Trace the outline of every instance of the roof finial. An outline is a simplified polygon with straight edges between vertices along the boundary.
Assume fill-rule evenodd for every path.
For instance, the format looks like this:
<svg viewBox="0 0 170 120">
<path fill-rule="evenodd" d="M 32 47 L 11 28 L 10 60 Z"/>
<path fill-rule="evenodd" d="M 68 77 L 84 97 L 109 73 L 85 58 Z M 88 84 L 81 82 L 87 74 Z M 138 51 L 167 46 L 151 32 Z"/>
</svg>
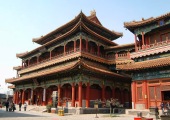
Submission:
<svg viewBox="0 0 170 120">
<path fill-rule="evenodd" d="M 91 10 L 90 12 L 91 16 L 95 15 L 96 17 L 96 11 L 95 10 Z"/>
</svg>

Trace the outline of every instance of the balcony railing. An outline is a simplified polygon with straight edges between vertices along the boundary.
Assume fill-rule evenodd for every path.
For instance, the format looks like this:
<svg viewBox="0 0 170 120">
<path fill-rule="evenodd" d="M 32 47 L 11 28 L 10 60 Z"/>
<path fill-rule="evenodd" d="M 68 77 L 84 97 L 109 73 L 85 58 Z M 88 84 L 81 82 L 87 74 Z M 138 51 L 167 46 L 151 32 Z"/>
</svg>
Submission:
<svg viewBox="0 0 170 120">
<path fill-rule="evenodd" d="M 121 58 L 119 59 L 124 59 L 128 57 L 127 54 L 128 53 L 121 53 L 123 54 L 118 54 L 118 59 Z"/>
<path fill-rule="evenodd" d="M 46 62 L 51 61 L 55 59 L 57 59 L 63 57 L 64 57 L 64 53 L 60 54 L 50 57 L 52 58 L 50 59 L 51 58 L 45 59 L 44 60 L 37 62 L 39 63 L 33 63 L 28 66 L 23 67 L 22 70 L 29 68 L 34 67 L 38 65 L 42 64 Z M 105 55 L 100 53 L 99 55 L 97 52 L 87 51 L 84 49 L 81 50 L 81 51 L 85 53 L 92 54 L 90 55 L 95 55 L 97 57 L 103 58 L 107 60 L 114 60 L 115 59 L 115 55 Z M 77 48 L 76 49 L 75 53 L 74 50 L 73 49 L 69 51 L 67 51 L 65 52 L 65 56 L 66 56 L 76 53 L 76 52 L 80 52 L 80 50 L 81 49 Z"/>
<path fill-rule="evenodd" d="M 147 45 L 141 47 L 143 48 L 139 47 L 138 47 L 137 51 L 130 54 L 130 58 L 136 58 L 149 55 L 154 54 L 156 54 L 164 52 L 169 51 L 170 45 L 170 40 L 165 40 L 167 41 L 157 42 L 158 43 Z"/>
<path fill-rule="evenodd" d="M 158 42 L 153 44 L 145 45 L 141 46 L 143 47 L 137 47 L 138 52 L 139 51 L 143 50 L 150 49 L 162 46 L 170 44 L 170 40 L 165 40 L 167 41 Z"/>
</svg>

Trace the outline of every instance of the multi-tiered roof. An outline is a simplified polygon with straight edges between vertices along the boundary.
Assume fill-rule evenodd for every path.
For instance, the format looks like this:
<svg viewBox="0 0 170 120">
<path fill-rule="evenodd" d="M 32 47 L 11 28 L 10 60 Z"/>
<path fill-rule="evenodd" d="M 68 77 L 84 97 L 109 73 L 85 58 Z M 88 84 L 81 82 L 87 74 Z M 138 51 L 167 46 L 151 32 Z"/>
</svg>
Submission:
<svg viewBox="0 0 170 120">
<path fill-rule="evenodd" d="M 35 42 L 41 45 L 41 46 L 29 52 L 22 53 L 15 55 L 18 57 L 24 60 L 29 58 L 42 51 L 49 48 L 55 44 L 62 41 L 63 39 L 67 40 L 67 37 L 70 36 L 74 35 L 79 32 L 84 32 L 89 34 L 90 35 L 100 39 L 102 43 L 103 43 L 108 46 L 117 46 L 117 44 L 112 41 L 122 36 L 122 33 L 111 31 L 104 27 L 102 25 L 98 19 L 95 12 L 92 13 L 91 16 L 87 16 L 82 13 L 84 12 L 79 12 L 81 13 L 72 20 L 64 25 L 49 33 L 39 38 L 33 39 L 33 42 Z M 113 72 L 107 67 L 105 67 L 101 65 L 97 65 L 91 62 L 85 60 L 81 58 L 81 54 L 71 54 L 73 55 L 69 56 L 62 57 L 48 61 L 49 62 L 39 64 L 34 66 L 34 67 L 27 68 L 22 70 L 21 66 L 15 67 L 14 68 L 15 70 L 19 70 L 19 74 L 23 74 L 25 75 L 19 77 L 10 79 L 6 79 L 6 82 L 11 83 L 15 83 L 44 76 L 53 75 L 57 73 L 60 74 L 65 73 L 69 73 L 72 71 L 76 71 L 80 69 L 80 67 L 85 71 L 93 71 L 102 75 L 103 74 L 108 75 L 114 78 L 118 77 L 119 78 L 128 78 L 124 76 Z M 94 58 L 96 57 L 92 55 L 88 55 L 94 60 L 95 59 L 99 59 L 99 61 L 101 61 L 105 64 L 115 64 L 115 60 L 110 61 L 106 59 L 100 58 Z M 52 67 L 50 66 L 58 64 L 67 60 L 73 59 L 74 58 L 80 58 L 78 59 L 68 63 L 61 67 L 60 65 L 58 66 Z M 28 72 L 33 71 L 46 68 L 49 67 L 49 69 L 41 70 L 37 72 L 30 73 Z M 86 57 L 86 54 L 83 55 Z M 25 74 L 25 73 L 29 73 L 29 74 Z"/>
<path fill-rule="evenodd" d="M 118 45 L 115 43 L 111 41 L 114 40 L 122 36 L 123 34 L 118 32 L 112 31 L 102 26 L 95 13 L 94 13 L 90 16 L 89 17 L 85 16 L 83 12 L 80 12 L 80 14 L 74 18 L 74 19 L 60 27 L 53 31 L 45 35 L 40 37 L 40 38 L 33 39 L 33 42 L 35 42 L 41 45 L 41 46 L 29 52 L 26 52 L 15 55 L 20 58 L 23 58 L 30 55 L 31 54 L 42 49 L 44 49 L 43 48 L 55 43 L 56 42 L 67 37 L 68 36 L 73 34 L 78 31 L 85 31 L 90 34 L 100 38 L 101 39 L 106 43 L 113 46 Z M 98 29 L 95 29 L 96 28 Z M 100 34 L 101 33 L 103 34 Z"/>
</svg>

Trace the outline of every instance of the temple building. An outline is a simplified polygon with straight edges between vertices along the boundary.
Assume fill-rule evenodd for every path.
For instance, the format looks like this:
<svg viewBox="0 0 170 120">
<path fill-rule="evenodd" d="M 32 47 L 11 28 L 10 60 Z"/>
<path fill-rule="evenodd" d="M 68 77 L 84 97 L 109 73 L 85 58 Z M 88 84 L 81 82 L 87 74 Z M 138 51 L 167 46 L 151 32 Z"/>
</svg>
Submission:
<svg viewBox="0 0 170 120">
<path fill-rule="evenodd" d="M 31 104 L 45 105 L 52 102 L 52 96 L 55 91 L 57 94 L 57 106 L 74 107 L 79 107 L 88 108 L 93 107 L 93 102 L 97 99 L 102 101 L 102 107 L 105 107 L 105 102 L 113 98 L 118 100 L 124 107 L 136 109 L 147 109 L 154 106 L 160 107 L 160 103 L 170 101 L 170 13 L 157 17 L 153 17 L 139 21 L 125 22 L 124 27 L 134 34 L 134 43 L 121 45 L 119 45 L 113 41 L 124 35 L 118 32 L 112 31 L 104 27 L 96 16 L 96 12 L 92 11 L 90 16 L 87 16 L 81 11 L 74 19 L 51 32 L 39 38 L 33 39 L 33 41 L 41 46 L 29 52 L 17 54 L 16 56 L 22 60 L 21 65 L 13 68 L 18 72 L 16 78 L 12 78 L 6 79 L 6 82 L 14 85 L 10 87 L 14 90 L 14 101 L 17 105 L 21 100 L 22 104 L 26 101 Z"/>
<path fill-rule="evenodd" d="M 117 32 L 109 30 L 103 26 L 97 17 L 95 11 L 92 11 L 90 16 L 86 16 L 83 12 L 80 12 L 74 19 L 53 31 L 39 38 L 33 39 L 33 41 L 41 46 L 29 52 L 22 53 L 15 55 L 19 58 L 21 58 L 22 62 L 20 66 L 14 67 L 17 72 L 17 77 L 15 78 L 6 79 L 6 82 L 14 85 L 12 87 L 14 91 L 14 101 L 17 105 L 20 102 L 24 103 L 25 101 L 29 104 L 46 105 L 52 102 L 53 93 L 57 92 L 57 106 L 74 107 L 83 107 L 85 108 L 94 107 L 93 101 L 98 100 L 102 101 L 103 105 L 100 107 L 104 107 L 105 102 L 111 98 L 118 99 L 122 105 L 131 103 L 131 78 L 128 74 L 120 73 L 116 70 L 116 66 L 117 62 L 133 62 L 130 59 L 130 52 L 134 51 L 134 44 L 125 45 L 126 49 L 124 49 L 124 46 L 119 46 L 113 41 L 122 36 L 122 33 Z"/>
<path fill-rule="evenodd" d="M 134 34 L 135 48 L 135 52 L 131 53 L 130 57 L 134 62 L 129 63 L 131 64 L 121 65 L 117 66 L 118 69 L 130 74 L 132 78 L 132 108 L 137 109 L 147 109 L 155 106 L 160 107 L 160 103 L 163 102 L 170 102 L 170 13 L 168 13 L 158 17 L 146 19 L 142 19 L 141 21 L 124 22 L 125 29 L 126 28 Z"/>
</svg>

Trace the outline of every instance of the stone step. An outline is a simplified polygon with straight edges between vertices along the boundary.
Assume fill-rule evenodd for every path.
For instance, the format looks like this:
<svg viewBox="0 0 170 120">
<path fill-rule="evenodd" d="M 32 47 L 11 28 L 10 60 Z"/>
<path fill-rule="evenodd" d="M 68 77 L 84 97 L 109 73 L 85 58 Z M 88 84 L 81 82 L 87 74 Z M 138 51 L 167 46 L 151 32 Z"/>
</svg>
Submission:
<svg viewBox="0 0 170 120">
<path fill-rule="evenodd" d="M 127 110 L 126 113 L 130 115 L 136 115 L 137 117 L 137 114 L 141 113 L 143 117 L 144 116 L 145 116 L 149 114 L 151 112 L 148 110 Z"/>
</svg>

